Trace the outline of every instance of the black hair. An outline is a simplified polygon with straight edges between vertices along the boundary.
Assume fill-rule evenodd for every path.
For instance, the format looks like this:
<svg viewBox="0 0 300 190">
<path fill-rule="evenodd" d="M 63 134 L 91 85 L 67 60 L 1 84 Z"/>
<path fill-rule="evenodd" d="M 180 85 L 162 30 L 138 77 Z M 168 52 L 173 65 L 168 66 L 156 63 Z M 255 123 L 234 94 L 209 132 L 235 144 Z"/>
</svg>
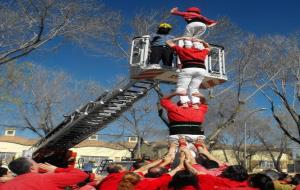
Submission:
<svg viewBox="0 0 300 190">
<path fill-rule="evenodd" d="M 163 34 L 164 35 L 169 34 L 169 33 L 171 30 L 171 28 L 158 28 L 157 30 L 157 34 Z"/>
<path fill-rule="evenodd" d="M 169 182 L 169 187 L 174 189 L 175 190 L 179 190 L 184 187 L 187 186 L 193 186 L 196 190 L 200 190 L 199 184 L 198 181 L 197 176 L 193 174 L 189 171 L 185 170 L 180 170 L 182 171 L 178 171 L 173 177 L 170 183 Z"/>
<path fill-rule="evenodd" d="M 278 180 L 285 180 L 283 179 L 287 178 L 288 174 L 284 172 L 279 172 L 279 176 Z"/>
<path fill-rule="evenodd" d="M 3 167 L 0 167 L 0 177 L 1 177 L 8 174 L 8 169 Z"/>
<path fill-rule="evenodd" d="M 114 173 L 118 173 L 123 169 L 121 165 L 115 164 L 109 164 L 106 169 L 106 170 L 109 174 Z"/>
<path fill-rule="evenodd" d="M 19 157 L 21 158 L 18 158 L 10 162 L 8 166 L 10 170 L 14 173 L 18 175 L 22 175 L 23 174 L 28 173 L 30 172 L 30 168 L 32 165 L 28 159 L 24 157 Z"/>
<path fill-rule="evenodd" d="M 140 168 L 146 164 L 146 161 L 142 159 L 141 160 L 137 160 L 132 164 L 134 165 L 132 165 L 135 170 Z"/>
<path fill-rule="evenodd" d="M 239 165 L 233 165 L 228 167 L 222 172 L 221 176 L 235 181 L 244 181 L 248 178 L 248 174 L 246 169 L 243 166 Z"/>
<path fill-rule="evenodd" d="M 300 174 L 295 174 L 292 178 L 291 184 L 295 185 L 299 185 L 300 183 Z"/>
<path fill-rule="evenodd" d="M 275 190 L 275 188 L 273 182 L 271 178 L 264 174 L 258 173 L 259 174 L 255 174 L 251 176 L 250 177 L 248 181 L 251 187 L 258 188 L 261 190 Z"/>
<path fill-rule="evenodd" d="M 261 173 L 266 175 L 272 179 L 273 180 L 279 180 L 279 176 L 280 177 L 278 172 L 275 171 L 271 169 L 267 169 L 269 170 L 265 170 L 262 172 Z"/>
<path fill-rule="evenodd" d="M 203 154 L 198 154 L 200 155 L 196 158 L 196 162 L 206 168 L 206 169 L 219 168 L 219 164 L 215 161 L 208 159 L 208 157 L 207 156 Z"/>
<path fill-rule="evenodd" d="M 157 166 L 149 168 L 147 174 L 146 173 L 145 177 L 150 178 L 157 178 L 168 172 L 168 170 L 166 168 L 162 167 L 155 167 Z"/>
</svg>

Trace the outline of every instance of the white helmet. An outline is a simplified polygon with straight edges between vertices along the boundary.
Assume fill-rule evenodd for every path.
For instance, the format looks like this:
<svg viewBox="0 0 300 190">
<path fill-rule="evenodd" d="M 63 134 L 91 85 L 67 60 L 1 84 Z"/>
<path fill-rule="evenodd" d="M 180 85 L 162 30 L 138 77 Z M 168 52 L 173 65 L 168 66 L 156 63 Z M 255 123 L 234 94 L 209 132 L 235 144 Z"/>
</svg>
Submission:
<svg viewBox="0 0 300 190">
<path fill-rule="evenodd" d="M 188 48 L 191 48 L 193 45 L 192 41 L 188 40 L 184 40 L 184 46 Z"/>
</svg>

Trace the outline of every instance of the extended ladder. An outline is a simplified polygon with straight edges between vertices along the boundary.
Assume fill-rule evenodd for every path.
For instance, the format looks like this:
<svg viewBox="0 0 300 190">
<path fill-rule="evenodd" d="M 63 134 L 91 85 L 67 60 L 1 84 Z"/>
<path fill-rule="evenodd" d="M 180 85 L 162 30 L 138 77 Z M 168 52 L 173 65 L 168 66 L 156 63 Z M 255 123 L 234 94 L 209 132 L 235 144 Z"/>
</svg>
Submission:
<svg viewBox="0 0 300 190">
<path fill-rule="evenodd" d="M 113 121 L 124 112 L 132 106 L 136 101 L 145 96 L 148 91 L 154 87 L 155 83 L 154 81 L 140 80 L 142 81 L 131 81 L 124 85 L 123 87 L 104 93 L 94 101 L 88 103 L 68 116 L 67 115 L 65 120 L 38 142 L 35 146 L 35 150 L 33 154 L 33 159 L 39 162 L 43 162 L 48 161 L 50 157 L 55 158 L 62 152 L 68 150 L 81 142 L 93 134 L 102 129 L 108 124 Z"/>
</svg>

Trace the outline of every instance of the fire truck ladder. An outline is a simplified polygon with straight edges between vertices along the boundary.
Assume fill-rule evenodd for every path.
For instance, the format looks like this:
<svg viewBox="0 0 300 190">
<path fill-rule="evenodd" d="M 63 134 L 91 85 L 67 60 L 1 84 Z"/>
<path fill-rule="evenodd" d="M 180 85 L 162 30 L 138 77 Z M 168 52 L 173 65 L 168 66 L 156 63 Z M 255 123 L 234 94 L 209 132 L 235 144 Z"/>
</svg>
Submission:
<svg viewBox="0 0 300 190">
<path fill-rule="evenodd" d="M 146 95 L 148 91 L 154 87 L 156 83 L 155 81 L 142 80 L 136 81 L 132 80 L 120 88 L 104 93 L 94 101 L 88 103 L 68 116 L 65 116 L 65 120 L 50 132 L 35 145 L 35 150 L 32 157 L 37 161 L 43 160 L 44 156 L 56 154 L 61 150 L 68 150 L 98 131 L 105 128 L 106 126 L 117 118 L 124 112 L 129 109 L 132 105 L 134 103 Z"/>
</svg>

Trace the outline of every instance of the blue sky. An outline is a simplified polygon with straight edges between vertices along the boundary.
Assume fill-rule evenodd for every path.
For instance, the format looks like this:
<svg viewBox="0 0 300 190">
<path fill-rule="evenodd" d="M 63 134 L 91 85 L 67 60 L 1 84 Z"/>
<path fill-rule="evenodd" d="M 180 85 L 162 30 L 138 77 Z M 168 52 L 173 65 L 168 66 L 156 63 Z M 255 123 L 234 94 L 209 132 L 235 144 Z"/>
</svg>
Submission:
<svg viewBox="0 0 300 190">
<path fill-rule="evenodd" d="M 227 16 L 236 24 L 244 30 L 248 32 L 254 33 L 259 36 L 270 34 L 278 34 L 283 35 L 300 30 L 300 11 L 297 10 L 300 6 L 300 1 L 296 0 L 279 1 L 269 0 L 182 0 L 130 0 L 126 1 L 120 0 L 103 0 L 102 2 L 108 7 L 118 11 L 128 18 L 132 17 L 136 12 L 141 9 L 145 10 L 161 8 L 169 10 L 173 7 L 177 7 L 181 10 L 191 6 L 201 7 L 203 15 L 213 19 L 217 19 L 223 16 Z M 63 46 L 57 51 L 44 54 L 27 57 L 26 59 L 50 68 L 61 69 L 71 74 L 76 78 L 81 79 L 90 79 L 97 80 L 104 85 L 109 86 L 115 80 L 115 76 L 120 75 L 126 75 L 128 71 L 126 66 L 128 62 L 127 60 L 119 61 L 98 56 L 92 56 L 83 52 L 83 50 L 69 44 Z M 175 27 L 184 29 L 185 22 L 179 18 L 179 25 Z"/>
</svg>

